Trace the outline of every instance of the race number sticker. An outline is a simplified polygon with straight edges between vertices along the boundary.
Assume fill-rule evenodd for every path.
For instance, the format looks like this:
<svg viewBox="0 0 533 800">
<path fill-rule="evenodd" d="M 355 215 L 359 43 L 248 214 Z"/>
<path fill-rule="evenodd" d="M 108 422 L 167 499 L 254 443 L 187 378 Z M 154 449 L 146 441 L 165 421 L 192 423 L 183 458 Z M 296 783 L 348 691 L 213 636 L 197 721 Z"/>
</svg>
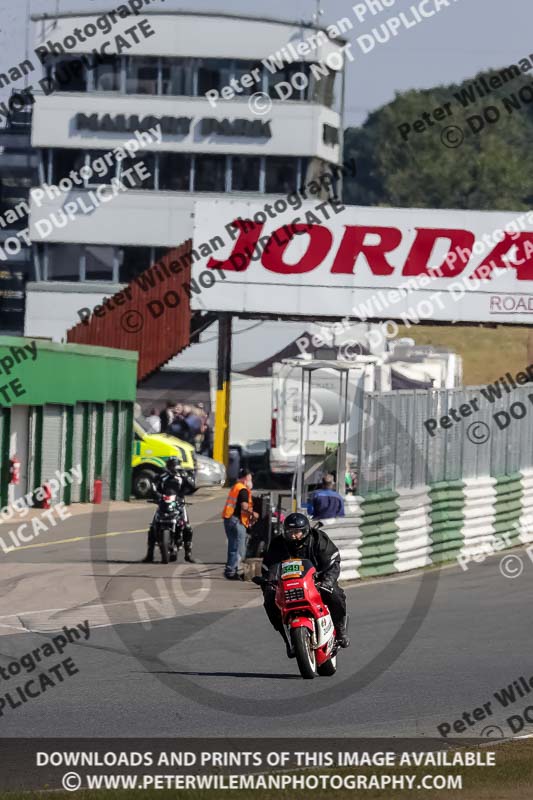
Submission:
<svg viewBox="0 0 533 800">
<path fill-rule="evenodd" d="M 303 564 L 301 560 L 292 560 L 283 562 L 282 567 L 281 575 L 282 579 L 287 579 L 291 578 L 298 577 L 303 573 L 304 569 Z"/>
</svg>

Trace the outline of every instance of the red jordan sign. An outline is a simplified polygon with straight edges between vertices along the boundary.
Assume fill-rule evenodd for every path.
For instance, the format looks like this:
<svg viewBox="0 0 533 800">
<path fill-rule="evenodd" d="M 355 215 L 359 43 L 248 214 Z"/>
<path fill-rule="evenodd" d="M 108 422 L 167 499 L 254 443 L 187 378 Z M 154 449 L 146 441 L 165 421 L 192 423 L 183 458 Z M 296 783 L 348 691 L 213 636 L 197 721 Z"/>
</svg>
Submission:
<svg viewBox="0 0 533 800">
<path fill-rule="evenodd" d="M 204 275 L 200 286 L 193 286 L 192 308 L 238 312 L 372 319 L 474 321 L 533 323 L 533 212 L 484 212 L 443 210 L 364 208 L 305 202 L 297 211 L 273 199 L 268 205 L 235 201 L 198 201 L 195 210 L 193 281 L 207 270 L 216 270 L 217 279 L 209 289 Z"/>
</svg>

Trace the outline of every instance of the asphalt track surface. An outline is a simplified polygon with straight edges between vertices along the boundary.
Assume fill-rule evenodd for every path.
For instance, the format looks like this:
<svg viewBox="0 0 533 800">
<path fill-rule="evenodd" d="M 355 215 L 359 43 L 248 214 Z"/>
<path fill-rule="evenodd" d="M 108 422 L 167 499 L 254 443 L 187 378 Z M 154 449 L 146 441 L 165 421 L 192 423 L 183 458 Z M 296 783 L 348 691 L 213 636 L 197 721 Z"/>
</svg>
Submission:
<svg viewBox="0 0 533 800">
<path fill-rule="evenodd" d="M 63 655 L 73 658 L 79 672 L 17 709 L 5 708 L 0 720 L 0 736 L 62 737 L 281 736 L 292 734 L 321 737 L 438 736 L 437 727 L 492 700 L 492 714 L 468 727 L 463 735 L 489 735 L 496 724 L 506 736 L 512 734 L 505 718 L 533 703 L 533 691 L 506 710 L 496 704 L 492 694 L 521 676 L 533 676 L 531 637 L 533 562 L 521 551 L 525 571 L 514 580 L 502 577 L 497 556 L 464 572 L 457 566 L 402 577 L 347 586 L 352 646 L 339 654 L 337 675 L 304 682 L 265 617 L 258 587 L 222 579 L 225 539 L 220 519 L 221 496 L 194 496 L 191 517 L 195 526 L 195 552 L 199 565 L 142 565 L 146 527 L 155 507 L 136 504 L 129 510 L 72 517 L 25 548 L 0 557 L 0 665 L 5 665 L 44 643 L 63 627 L 88 620 L 92 630 L 88 642 L 70 644 Z M 0 681 L 0 694 L 21 683 L 18 678 Z M 61 660 L 52 656 L 47 665 Z"/>
</svg>

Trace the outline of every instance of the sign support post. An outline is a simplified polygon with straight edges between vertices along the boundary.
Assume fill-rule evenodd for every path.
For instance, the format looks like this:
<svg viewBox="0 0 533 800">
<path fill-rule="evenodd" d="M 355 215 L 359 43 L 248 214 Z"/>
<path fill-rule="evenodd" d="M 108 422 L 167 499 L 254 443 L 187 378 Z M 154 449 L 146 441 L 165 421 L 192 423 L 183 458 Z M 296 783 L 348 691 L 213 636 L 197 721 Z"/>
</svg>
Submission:
<svg viewBox="0 0 533 800">
<path fill-rule="evenodd" d="M 218 318 L 218 344 L 216 404 L 213 455 L 214 459 L 223 463 L 228 470 L 229 464 L 229 438 L 230 404 L 231 359 L 232 329 L 232 316 L 228 313 L 219 313 Z"/>
</svg>

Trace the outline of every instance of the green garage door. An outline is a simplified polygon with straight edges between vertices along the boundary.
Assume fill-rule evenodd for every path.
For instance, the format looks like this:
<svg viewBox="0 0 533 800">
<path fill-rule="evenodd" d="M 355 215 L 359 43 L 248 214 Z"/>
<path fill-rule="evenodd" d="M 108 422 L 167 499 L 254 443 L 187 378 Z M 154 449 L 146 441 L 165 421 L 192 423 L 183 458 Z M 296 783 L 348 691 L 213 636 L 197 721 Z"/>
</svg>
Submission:
<svg viewBox="0 0 533 800">
<path fill-rule="evenodd" d="M 116 436 L 116 431 L 114 431 L 114 403 L 108 402 L 104 407 L 102 452 L 103 456 L 102 482 L 103 480 L 102 495 L 104 500 L 109 500 L 114 498 L 114 483 L 116 475 L 116 449 L 117 445 Z"/>
<path fill-rule="evenodd" d="M 86 438 L 84 435 L 84 405 L 78 402 L 73 409 L 73 443 L 72 466 L 76 468 L 81 467 L 82 471 L 82 481 L 80 484 L 75 478 L 72 484 L 71 495 L 71 502 L 84 502 L 83 489 L 86 485 L 86 476 L 83 474 L 85 470 L 84 455 L 87 444 Z"/>
<path fill-rule="evenodd" d="M 88 496 L 87 500 L 91 502 L 93 498 L 94 481 L 96 477 L 100 477 L 101 444 L 98 440 L 99 416 L 99 406 L 96 404 L 90 404 L 88 414 L 89 414 L 88 427 L 88 445 L 89 449 L 88 458 L 88 472 L 87 476 Z"/>
<path fill-rule="evenodd" d="M 42 454 L 41 484 L 52 478 L 57 479 L 56 471 L 64 472 L 64 462 L 66 438 L 66 411 L 62 405 L 44 405 L 43 409 Z M 54 498 L 56 502 L 63 500 L 63 490 L 60 486 L 60 491 Z"/>
<path fill-rule="evenodd" d="M 6 408 L 0 407 L 0 507 L 6 506 L 8 499 L 9 463 L 9 438 L 10 410 Z"/>
<path fill-rule="evenodd" d="M 119 403 L 118 420 L 117 455 L 117 490 L 116 499 L 128 499 L 131 493 L 131 471 L 132 432 L 129 429 L 129 411 L 128 404 L 124 403 Z"/>
</svg>

